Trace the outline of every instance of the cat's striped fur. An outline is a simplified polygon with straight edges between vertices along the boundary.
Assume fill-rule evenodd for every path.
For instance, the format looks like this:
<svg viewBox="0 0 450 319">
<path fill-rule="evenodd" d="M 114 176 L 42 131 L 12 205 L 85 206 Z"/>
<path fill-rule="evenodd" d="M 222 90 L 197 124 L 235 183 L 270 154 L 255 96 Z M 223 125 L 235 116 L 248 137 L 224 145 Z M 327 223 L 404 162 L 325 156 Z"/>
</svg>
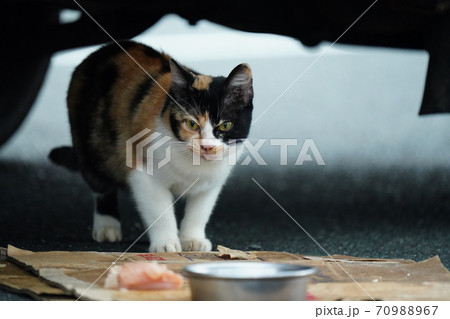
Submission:
<svg viewBox="0 0 450 319">
<path fill-rule="evenodd" d="M 130 41 L 122 41 L 119 46 L 115 44 L 106 45 L 86 58 L 74 71 L 70 85 L 67 98 L 73 145 L 73 150 L 67 147 L 53 150 L 50 156 L 54 162 L 79 170 L 94 192 L 96 202 L 93 235 L 97 241 L 116 241 L 122 238 L 118 213 L 116 193 L 118 187 L 126 185 L 130 188 L 142 217 L 147 226 L 154 224 L 150 230 L 151 251 L 200 250 L 210 250 L 211 244 L 203 232 L 218 195 L 231 169 L 227 160 L 215 161 L 208 160 L 210 155 L 226 155 L 231 144 L 238 143 L 247 137 L 251 121 L 253 92 L 251 71 L 247 64 L 238 65 L 227 78 L 202 75 L 177 63 L 168 56 L 142 44 Z M 133 167 L 126 166 L 126 141 L 146 129 L 171 137 L 169 144 L 172 154 L 170 162 L 151 175 L 134 170 L 138 161 L 133 160 Z M 180 226 L 179 234 L 171 206 L 174 196 L 186 191 L 187 202 L 185 216 Z M 164 154 L 162 150 L 148 156 L 144 151 L 143 163 L 160 161 Z M 200 165 L 194 165 L 192 159 L 196 152 L 201 156 Z"/>
</svg>

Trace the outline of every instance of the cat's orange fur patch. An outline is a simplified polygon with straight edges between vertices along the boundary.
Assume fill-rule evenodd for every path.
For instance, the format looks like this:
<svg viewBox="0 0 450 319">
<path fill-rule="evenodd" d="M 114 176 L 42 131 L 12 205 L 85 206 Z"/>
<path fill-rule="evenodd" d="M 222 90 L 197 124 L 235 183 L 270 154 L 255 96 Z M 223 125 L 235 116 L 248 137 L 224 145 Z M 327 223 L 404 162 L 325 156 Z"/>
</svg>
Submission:
<svg viewBox="0 0 450 319">
<path fill-rule="evenodd" d="M 136 112 L 135 118 L 137 119 L 133 123 L 133 132 L 131 132 L 130 136 L 133 136 L 144 129 L 147 128 L 151 130 L 155 130 L 157 121 L 160 115 L 165 102 L 168 97 L 166 93 L 160 88 L 162 87 L 167 91 L 169 90 L 171 82 L 171 77 L 169 72 L 165 74 L 160 76 L 156 79 L 160 85 L 153 85 L 148 93 L 142 101 L 139 108 Z M 170 125 L 170 121 L 169 118 L 164 124 Z M 163 122 L 165 118 L 164 116 Z"/>
<path fill-rule="evenodd" d="M 192 85 L 192 87 L 198 90 L 208 90 L 209 88 L 209 86 L 213 79 L 211 76 L 200 75 L 196 75 L 194 81 Z"/>
<path fill-rule="evenodd" d="M 250 67 L 247 63 L 243 63 L 244 68 L 245 67 L 244 71 L 251 79 L 252 77 L 252 71 Z"/>
<path fill-rule="evenodd" d="M 181 123 L 180 126 L 179 134 L 181 139 L 184 141 L 186 141 L 196 136 L 198 136 L 198 132 L 196 131 L 192 131 L 188 129 L 185 125 L 185 123 Z"/>
<path fill-rule="evenodd" d="M 197 136 L 197 138 L 200 138 L 199 132 L 190 130 L 186 127 L 184 123 L 181 123 L 180 128 L 179 135 L 180 133 L 180 138 L 185 141 L 194 137 Z M 201 130 L 206 124 L 209 120 L 209 113 L 207 112 L 203 114 L 198 116 L 197 116 L 195 120 L 200 127 L 200 132 L 202 131 Z"/>
<path fill-rule="evenodd" d="M 198 116 L 197 119 L 198 123 L 201 128 L 203 128 L 209 120 L 209 112 L 205 112 L 204 114 Z"/>
</svg>

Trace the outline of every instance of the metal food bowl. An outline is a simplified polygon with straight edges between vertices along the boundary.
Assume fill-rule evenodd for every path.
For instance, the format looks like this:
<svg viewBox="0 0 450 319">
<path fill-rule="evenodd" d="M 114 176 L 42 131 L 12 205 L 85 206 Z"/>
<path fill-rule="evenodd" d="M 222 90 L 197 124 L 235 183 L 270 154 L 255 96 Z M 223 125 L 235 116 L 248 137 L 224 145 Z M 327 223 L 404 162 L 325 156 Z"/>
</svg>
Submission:
<svg viewBox="0 0 450 319">
<path fill-rule="evenodd" d="M 226 262 L 200 263 L 187 266 L 183 269 L 187 272 L 189 278 L 193 300 L 244 300 L 248 301 L 253 300 L 259 301 L 278 300 L 291 300 L 300 301 L 306 299 L 306 292 L 309 276 L 315 272 L 315 268 L 297 265 L 263 262 L 253 262 L 230 261 Z"/>
</svg>

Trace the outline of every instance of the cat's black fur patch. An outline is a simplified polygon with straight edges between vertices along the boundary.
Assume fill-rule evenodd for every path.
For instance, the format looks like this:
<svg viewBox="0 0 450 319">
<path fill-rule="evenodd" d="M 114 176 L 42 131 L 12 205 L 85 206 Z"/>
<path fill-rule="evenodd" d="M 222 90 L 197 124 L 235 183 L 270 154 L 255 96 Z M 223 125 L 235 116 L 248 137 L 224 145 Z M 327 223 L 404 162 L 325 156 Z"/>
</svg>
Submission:
<svg viewBox="0 0 450 319">
<path fill-rule="evenodd" d="M 49 154 L 49 158 L 53 163 L 57 165 L 62 166 L 72 171 L 79 171 L 79 164 L 75 153 L 73 147 L 69 146 L 63 146 L 51 150 Z"/>
<path fill-rule="evenodd" d="M 170 72 L 170 65 L 168 60 L 162 57 L 160 52 L 157 51 L 150 47 L 146 46 L 145 45 L 144 52 L 148 57 L 155 58 L 159 58 L 161 63 L 161 73 L 166 73 Z M 127 41 L 135 44 L 137 44 L 131 41 Z"/>
<path fill-rule="evenodd" d="M 119 76 L 119 73 L 115 65 L 109 65 L 107 69 L 105 70 L 101 79 L 102 84 L 99 88 L 100 96 L 103 96 L 100 94 L 104 94 L 104 104 L 101 117 L 103 130 L 107 133 L 111 142 L 115 143 L 117 140 L 117 132 L 115 127 L 114 122 L 111 116 L 111 112 L 113 108 L 112 101 L 112 95 L 111 88 L 117 80 Z"/>
<path fill-rule="evenodd" d="M 146 95 L 147 95 L 152 86 L 153 86 L 154 82 L 151 78 L 147 78 L 139 84 L 133 97 L 130 106 L 129 112 L 129 116 L 131 119 L 134 115 L 138 106 Z"/>
</svg>

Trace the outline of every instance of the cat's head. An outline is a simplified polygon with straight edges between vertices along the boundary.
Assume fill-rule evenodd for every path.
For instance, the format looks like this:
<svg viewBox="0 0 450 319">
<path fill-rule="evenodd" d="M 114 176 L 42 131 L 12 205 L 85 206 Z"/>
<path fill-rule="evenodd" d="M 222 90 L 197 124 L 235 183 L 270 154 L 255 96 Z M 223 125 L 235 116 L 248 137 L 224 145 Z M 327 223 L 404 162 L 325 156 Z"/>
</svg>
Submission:
<svg viewBox="0 0 450 319">
<path fill-rule="evenodd" d="M 171 97 L 168 102 L 166 111 L 170 112 L 170 128 L 179 142 L 202 158 L 208 160 L 227 155 L 227 150 L 235 143 L 239 143 L 248 136 L 251 123 L 253 104 L 253 96 L 252 73 L 250 67 L 246 64 L 241 64 L 235 67 L 227 77 L 215 77 L 202 75 L 186 69 L 172 59 L 170 63 L 172 81 L 169 93 Z"/>
</svg>

